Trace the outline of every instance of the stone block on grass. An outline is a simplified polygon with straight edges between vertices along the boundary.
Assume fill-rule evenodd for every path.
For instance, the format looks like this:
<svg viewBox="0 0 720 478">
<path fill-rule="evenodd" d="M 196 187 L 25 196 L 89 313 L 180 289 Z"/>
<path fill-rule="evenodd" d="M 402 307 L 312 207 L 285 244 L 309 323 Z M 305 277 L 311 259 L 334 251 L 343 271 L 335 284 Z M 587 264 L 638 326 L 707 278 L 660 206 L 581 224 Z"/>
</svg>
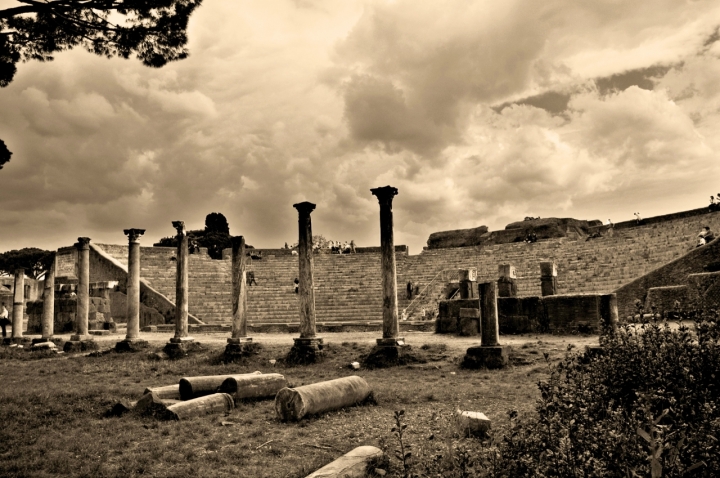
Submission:
<svg viewBox="0 0 720 478">
<path fill-rule="evenodd" d="M 461 365 L 463 368 L 472 369 L 488 368 L 489 369 L 498 369 L 503 368 L 508 364 L 509 346 L 481 346 L 469 347 Z"/>
<path fill-rule="evenodd" d="M 366 476 L 367 467 L 371 460 L 377 459 L 383 456 L 383 452 L 379 448 L 372 446 L 359 446 L 325 466 L 310 474 L 305 478 L 361 478 Z"/>
<path fill-rule="evenodd" d="M 466 436 L 474 436 L 483 437 L 487 435 L 491 427 L 491 422 L 484 413 L 471 411 L 463 411 L 458 409 L 456 412 L 456 417 L 460 433 Z"/>
<path fill-rule="evenodd" d="M 368 400 L 372 393 L 371 388 L 363 378 L 356 376 L 350 376 L 294 388 L 283 388 L 277 394 L 275 400 L 275 409 L 279 418 L 284 421 L 292 420 L 297 421 L 308 415 L 321 413 L 362 403 Z"/>
</svg>

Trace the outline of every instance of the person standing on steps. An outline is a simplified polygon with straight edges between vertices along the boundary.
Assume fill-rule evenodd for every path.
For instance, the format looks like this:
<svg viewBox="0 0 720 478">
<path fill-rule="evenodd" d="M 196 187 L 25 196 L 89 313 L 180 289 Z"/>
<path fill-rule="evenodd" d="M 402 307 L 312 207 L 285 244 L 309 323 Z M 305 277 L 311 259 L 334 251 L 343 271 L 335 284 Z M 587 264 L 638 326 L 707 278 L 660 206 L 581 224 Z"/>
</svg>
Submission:
<svg viewBox="0 0 720 478">
<path fill-rule="evenodd" d="M 294 280 L 294 290 L 295 294 L 298 294 L 299 292 L 299 279 L 296 277 Z"/>
<path fill-rule="evenodd" d="M 254 271 L 248 271 L 247 273 L 248 283 L 248 287 L 253 285 L 254 283 L 257 287 L 258 283 L 256 281 L 255 275 Z"/>
</svg>

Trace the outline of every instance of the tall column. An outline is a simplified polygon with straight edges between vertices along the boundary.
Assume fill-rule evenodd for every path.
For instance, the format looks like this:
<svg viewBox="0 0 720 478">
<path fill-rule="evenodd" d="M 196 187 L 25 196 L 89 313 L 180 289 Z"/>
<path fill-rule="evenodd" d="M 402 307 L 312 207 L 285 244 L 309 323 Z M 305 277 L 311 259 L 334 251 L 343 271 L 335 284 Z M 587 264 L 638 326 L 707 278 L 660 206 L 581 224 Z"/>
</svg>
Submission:
<svg viewBox="0 0 720 478">
<path fill-rule="evenodd" d="M 557 270 L 554 262 L 540 262 L 541 274 L 541 292 L 542 296 L 551 296 L 557 294 Z"/>
<path fill-rule="evenodd" d="M 480 298 L 481 332 L 481 346 L 497 346 L 499 343 L 499 329 L 497 303 L 497 286 L 495 282 L 482 283 L 478 286 Z"/>
<path fill-rule="evenodd" d="M 53 259 L 50 267 L 45 276 L 43 294 L 43 312 L 41 328 L 42 338 L 44 342 L 52 338 L 54 334 L 54 299 L 55 279 L 56 261 L 55 254 L 53 254 Z"/>
<path fill-rule="evenodd" d="M 298 265 L 299 269 L 298 276 L 298 295 L 300 314 L 300 337 L 294 339 L 294 345 L 286 358 L 286 362 L 293 363 L 311 363 L 322 359 L 323 339 L 316 334 L 315 300 L 313 278 L 313 251 L 311 219 L 310 215 L 317 205 L 306 201 L 292 205 L 298 212 Z"/>
<path fill-rule="evenodd" d="M 124 229 L 124 234 L 128 236 L 129 243 L 128 254 L 128 272 L 126 288 L 127 300 L 127 329 L 126 340 L 133 340 L 139 338 L 140 328 L 140 246 L 139 239 L 145 233 L 145 229 Z"/>
<path fill-rule="evenodd" d="M 89 305 L 89 278 L 90 274 L 89 259 L 89 248 L 90 238 L 84 237 L 79 237 L 75 246 L 78 252 L 77 268 L 78 274 L 77 302 L 76 323 L 76 334 L 71 336 L 71 341 L 75 341 L 92 340 L 92 338 L 88 333 Z"/>
<path fill-rule="evenodd" d="M 386 345 L 391 346 L 400 344 L 404 341 L 399 336 L 399 330 L 397 296 L 396 261 L 395 256 L 392 203 L 394 197 L 398 194 L 398 188 L 389 186 L 371 189 L 372 194 L 378 198 L 380 209 L 381 263 L 383 295 L 383 338 L 377 340 L 378 345 Z"/>
<path fill-rule="evenodd" d="M 172 343 L 190 342 L 194 340 L 188 335 L 188 238 L 183 221 L 173 221 L 172 224 L 177 231 L 177 248 L 176 299 L 175 330 L 175 336 L 169 340 Z"/>
<path fill-rule="evenodd" d="M 19 268 L 15 270 L 14 277 L 13 302 L 12 315 L 12 332 L 11 337 L 13 342 L 21 341 L 23 337 L 23 331 L 24 325 L 23 321 L 25 301 L 24 286 L 24 282 L 25 268 Z"/>
<path fill-rule="evenodd" d="M 232 338 L 235 339 L 247 338 L 247 332 L 246 313 L 247 303 L 245 251 L 245 241 L 243 236 L 234 236 L 231 238 L 232 248 L 232 285 L 233 289 L 232 306 L 233 313 Z"/>
<path fill-rule="evenodd" d="M 300 310 L 300 338 L 312 338 L 316 336 L 315 299 L 314 295 L 313 272 L 312 231 L 310 214 L 315 209 L 316 205 L 309 202 L 302 202 L 292 206 L 297 209 L 299 218 L 298 223 L 299 231 L 298 250 L 299 280 L 298 290 Z"/>
</svg>

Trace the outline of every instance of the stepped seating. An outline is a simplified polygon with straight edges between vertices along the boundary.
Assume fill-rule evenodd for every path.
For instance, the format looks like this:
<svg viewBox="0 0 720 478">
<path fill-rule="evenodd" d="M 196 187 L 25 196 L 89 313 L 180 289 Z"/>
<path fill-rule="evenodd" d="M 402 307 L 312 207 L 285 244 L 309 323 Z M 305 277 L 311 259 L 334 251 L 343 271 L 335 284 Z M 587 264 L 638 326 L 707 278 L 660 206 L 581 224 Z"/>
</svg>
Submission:
<svg viewBox="0 0 720 478">
<path fill-rule="evenodd" d="M 540 261 L 555 261 L 558 271 L 558 292 L 562 294 L 607 293 L 685 254 L 695 247 L 697 233 L 706 225 L 720 233 L 720 211 L 633 227 L 618 227 L 610 234 L 590 240 L 567 238 L 544 240 L 531 244 L 522 243 L 496 244 L 485 246 L 426 250 L 416 256 L 397 255 L 398 306 L 401 311 L 411 303 L 406 299 L 405 286 L 409 280 L 422 289 L 440 274 L 443 278 L 431 287 L 436 294 L 450 278 L 457 278 L 457 268 L 477 267 L 479 282 L 496 280 L 500 263 L 516 266 L 518 296 L 540 295 Z M 314 279 L 317 322 L 382 321 L 382 302 L 380 253 L 314 255 Z M 248 287 L 248 324 L 299 323 L 299 311 L 293 282 L 298 273 L 297 256 L 269 255 L 263 259 L 250 261 L 247 268 L 255 273 L 257 284 Z M 189 256 L 189 311 L 207 323 L 231 324 L 231 260 L 212 260 L 202 251 Z M 171 248 L 155 248 L 143 247 L 141 251 L 141 276 L 171 300 L 175 301 L 175 250 Z M 102 245 L 103 249 L 123 263 L 127 264 L 127 246 Z"/>
</svg>

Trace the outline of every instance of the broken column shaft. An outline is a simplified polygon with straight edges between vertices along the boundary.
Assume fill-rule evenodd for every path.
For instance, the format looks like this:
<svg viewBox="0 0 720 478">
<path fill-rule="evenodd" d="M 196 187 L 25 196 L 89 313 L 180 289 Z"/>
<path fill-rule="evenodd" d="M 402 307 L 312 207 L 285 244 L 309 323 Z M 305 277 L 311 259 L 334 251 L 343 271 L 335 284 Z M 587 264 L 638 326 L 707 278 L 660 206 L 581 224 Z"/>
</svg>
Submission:
<svg viewBox="0 0 720 478">
<path fill-rule="evenodd" d="M 508 364 L 509 347 L 499 345 L 499 327 L 497 303 L 497 283 L 493 281 L 478 284 L 480 313 L 481 345 L 468 348 L 462 364 L 466 368 L 502 368 Z"/>
<path fill-rule="evenodd" d="M 177 262 L 176 279 L 176 290 L 175 329 L 174 337 L 170 339 L 170 342 L 179 343 L 185 341 L 192 341 L 193 339 L 189 337 L 188 328 L 188 238 L 183 221 L 173 221 L 172 224 L 177 231 L 177 251 L 176 258 Z"/>
<path fill-rule="evenodd" d="M 541 296 L 551 296 L 557 294 L 557 269 L 554 262 L 540 262 L 541 276 Z"/>
</svg>

